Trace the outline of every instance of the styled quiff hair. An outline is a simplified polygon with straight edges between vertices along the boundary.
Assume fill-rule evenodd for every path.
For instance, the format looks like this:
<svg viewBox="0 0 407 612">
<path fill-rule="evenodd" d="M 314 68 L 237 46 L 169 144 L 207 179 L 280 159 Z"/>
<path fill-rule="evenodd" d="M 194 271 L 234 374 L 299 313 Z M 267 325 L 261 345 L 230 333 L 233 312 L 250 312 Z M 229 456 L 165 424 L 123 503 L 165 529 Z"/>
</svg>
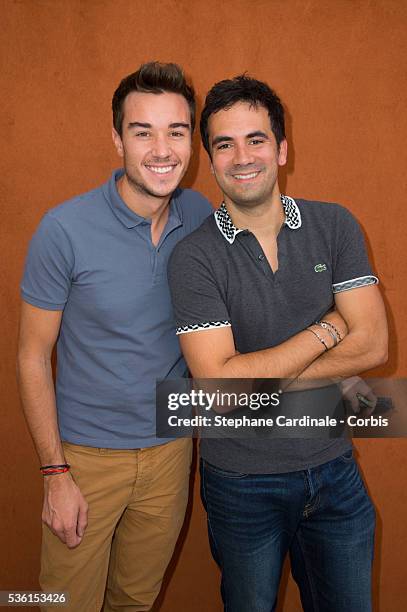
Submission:
<svg viewBox="0 0 407 612">
<path fill-rule="evenodd" d="M 137 71 L 123 78 L 113 95 L 112 102 L 113 125 L 117 133 L 122 136 L 123 110 L 124 101 L 128 94 L 135 92 L 158 94 L 166 92 L 174 93 L 182 95 L 186 100 L 189 106 L 191 122 L 191 133 L 195 125 L 195 117 L 196 109 L 194 88 L 186 81 L 183 71 L 180 66 L 174 63 L 161 63 L 156 61 L 152 61 L 141 65 Z"/>
<path fill-rule="evenodd" d="M 278 147 L 285 138 L 284 110 L 281 101 L 275 92 L 265 83 L 243 74 L 230 79 L 223 80 L 215 84 L 207 94 L 203 110 L 201 115 L 200 126 L 201 136 L 202 142 L 210 157 L 211 156 L 209 144 L 208 123 L 209 117 L 218 111 L 228 109 L 238 102 L 245 102 L 254 107 L 263 106 L 268 112 L 272 131 L 275 137 Z"/>
</svg>

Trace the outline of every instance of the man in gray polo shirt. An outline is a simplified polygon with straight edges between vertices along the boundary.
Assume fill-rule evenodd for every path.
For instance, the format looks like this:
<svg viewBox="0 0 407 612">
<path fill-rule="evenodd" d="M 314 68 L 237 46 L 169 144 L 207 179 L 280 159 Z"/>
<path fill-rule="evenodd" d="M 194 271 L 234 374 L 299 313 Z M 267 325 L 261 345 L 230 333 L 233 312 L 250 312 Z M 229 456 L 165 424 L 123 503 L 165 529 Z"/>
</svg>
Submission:
<svg viewBox="0 0 407 612">
<path fill-rule="evenodd" d="M 181 347 L 194 378 L 346 378 L 384 362 L 387 357 L 387 328 L 383 304 L 366 253 L 362 233 L 352 215 L 340 205 L 292 199 L 279 193 L 278 169 L 287 159 L 283 108 L 276 94 L 264 83 L 242 76 L 215 84 L 207 96 L 201 119 L 201 134 L 216 179 L 225 196 L 222 205 L 203 225 L 175 247 L 169 266 L 169 278 Z M 371 608 L 371 570 L 374 530 L 374 511 L 355 463 L 350 442 L 345 439 L 245 439 L 229 438 L 201 440 L 202 498 L 208 514 L 208 530 L 213 554 L 222 571 L 222 594 L 227 612 L 269 612 L 275 610 L 282 565 L 289 551 L 294 578 L 299 586 L 304 610 L 324 612 L 368 612 Z"/>
<path fill-rule="evenodd" d="M 26 418 L 40 458 L 44 484 L 42 564 L 40 582 L 44 591 L 68 591 L 71 600 L 66 609 L 83 612 L 104 611 L 149 610 L 157 595 L 183 521 L 187 499 L 192 441 L 158 440 L 155 435 L 155 379 L 185 376 L 186 367 L 176 338 L 167 279 L 167 261 L 176 243 L 197 227 L 213 210 L 202 195 L 178 186 L 189 165 L 195 110 L 194 93 L 177 65 L 152 62 L 122 80 L 113 97 L 113 141 L 125 165 L 102 186 L 54 208 L 45 215 L 30 245 L 22 286 L 23 299 L 19 353 L 19 377 Z M 51 352 L 56 341 L 58 352 L 56 394 L 52 379 Z"/>
</svg>

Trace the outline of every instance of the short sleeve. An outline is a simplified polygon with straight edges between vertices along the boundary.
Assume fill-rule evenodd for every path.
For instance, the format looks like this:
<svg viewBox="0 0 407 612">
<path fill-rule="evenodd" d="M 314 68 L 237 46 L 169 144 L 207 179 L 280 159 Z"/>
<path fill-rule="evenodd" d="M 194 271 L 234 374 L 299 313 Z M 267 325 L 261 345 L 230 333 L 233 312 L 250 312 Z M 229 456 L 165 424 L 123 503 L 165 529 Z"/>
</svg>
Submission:
<svg viewBox="0 0 407 612">
<path fill-rule="evenodd" d="M 203 251 L 188 240 L 180 243 L 176 246 L 169 261 L 168 276 L 176 324 L 176 333 L 179 334 L 223 327 L 231 327 L 229 314 L 218 282 Z"/>
<path fill-rule="evenodd" d="M 361 229 L 357 221 L 349 211 L 342 207 L 338 207 L 338 211 L 336 227 L 337 240 L 334 258 L 333 277 L 333 293 L 337 293 L 361 287 L 379 283 L 378 278 L 372 273 L 372 269 L 368 259 L 364 237 Z"/>
<path fill-rule="evenodd" d="M 61 225 L 55 218 L 47 213 L 42 220 L 30 243 L 21 286 L 21 293 L 23 300 L 37 307 L 49 310 L 63 310 L 68 298 L 71 286 L 72 272 L 74 265 L 74 256 L 72 246 L 68 237 Z"/>
</svg>

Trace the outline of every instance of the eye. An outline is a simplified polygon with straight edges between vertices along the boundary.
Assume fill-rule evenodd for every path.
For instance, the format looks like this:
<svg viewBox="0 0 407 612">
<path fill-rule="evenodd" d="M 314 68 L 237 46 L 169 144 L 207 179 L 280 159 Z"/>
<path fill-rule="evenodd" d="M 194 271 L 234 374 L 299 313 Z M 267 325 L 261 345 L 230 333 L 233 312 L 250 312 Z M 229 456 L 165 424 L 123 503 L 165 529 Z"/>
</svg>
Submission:
<svg viewBox="0 0 407 612">
<path fill-rule="evenodd" d="M 223 143 L 218 145 L 217 145 L 216 149 L 219 150 L 223 150 L 231 148 L 231 143 Z"/>
<path fill-rule="evenodd" d="M 146 131 L 139 131 L 141 132 L 136 132 L 135 135 L 137 137 L 148 137 L 150 136 L 150 132 Z"/>
<path fill-rule="evenodd" d="M 184 135 L 184 133 L 179 131 L 173 131 L 170 133 L 171 137 L 180 138 L 182 138 Z"/>
<path fill-rule="evenodd" d="M 264 143 L 264 139 L 256 138 L 255 139 L 251 139 L 249 142 L 249 144 L 255 145 L 262 144 Z"/>
</svg>

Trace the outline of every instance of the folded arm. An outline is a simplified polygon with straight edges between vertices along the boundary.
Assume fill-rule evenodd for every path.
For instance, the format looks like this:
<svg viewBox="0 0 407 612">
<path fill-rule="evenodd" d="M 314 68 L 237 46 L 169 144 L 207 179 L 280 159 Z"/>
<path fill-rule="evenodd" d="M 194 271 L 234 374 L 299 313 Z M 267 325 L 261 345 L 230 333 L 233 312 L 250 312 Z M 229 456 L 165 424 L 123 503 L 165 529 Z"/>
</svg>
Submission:
<svg viewBox="0 0 407 612">
<path fill-rule="evenodd" d="M 181 347 L 193 377 L 200 378 L 294 378 L 299 376 L 301 380 L 316 379 L 340 379 L 355 375 L 384 363 L 387 359 L 388 332 L 384 304 L 377 286 L 370 286 L 335 294 L 336 311 L 325 316 L 325 320 L 331 321 L 339 330 L 343 339 L 336 347 L 332 347 L 327 351 L 314 335 L 304 330 L 278 346 L 246 354 L 236 354 L 232 328 L 228 327 L 180 334 Z M 319 335 L 323 334 L 323 329 L 317 328 Z M 330 338 L 325 335 L 325 340 L 330 343 Z"/>
<path fill-rule="evenodd" d="M 325 347 L 314 334 L 304 330 L 278 346 L 254 352 L 237 355 L 231 326 L 179 334 L 182 350 L 191 372 L 195 378 L 295 378 L 325 351 Z M 340 329 L 342 335 L 346 335 L 346 326 L 341 316 L 337 312 L 326 314 L 326 319 L 330 321 Z M 329 346 L 333 346 L 333 341 L 328 332 L 316 327 L 317 332 Z"/>
<path fill-rule="evenodd" d="M 344 378 L 355 375 L 380 365 L 387 361 L 388 333 L 386 315 L 382 297 L 377 286 L 372 285 L 335 294 L 335 300 L 336 308 L 346 322 L 349 331 L 347 335 L 339 345 L 322 355 L 305 369 L 300 375 L 300 379 Z"/>
</svg>

